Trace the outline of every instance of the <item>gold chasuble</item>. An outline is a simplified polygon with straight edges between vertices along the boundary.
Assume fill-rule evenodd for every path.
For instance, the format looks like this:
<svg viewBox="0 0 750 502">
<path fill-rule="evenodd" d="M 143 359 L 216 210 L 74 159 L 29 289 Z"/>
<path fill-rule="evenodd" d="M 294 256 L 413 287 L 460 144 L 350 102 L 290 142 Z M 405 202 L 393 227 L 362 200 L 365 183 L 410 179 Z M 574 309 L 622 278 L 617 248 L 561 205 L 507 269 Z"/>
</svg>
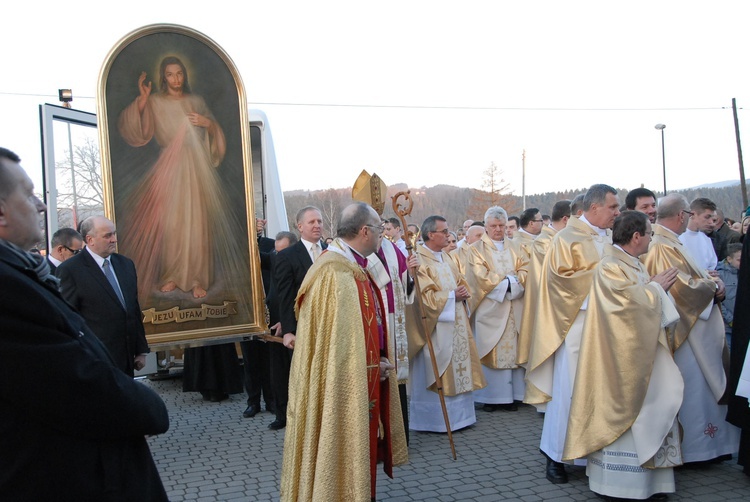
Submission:
<svg viewBox="0 0 750 502">
<path fill-rule="evenodd" d="M 466 267 L 466 279 L 471 295 L 469 305 L 478 353 L 484 366 L 491 369 L 516 369 L 517 338 L 523 307 L 523 296 L 528 264 L 525 254 L 515 240 L 505 239 L 501 251 L 488 235 L 484 234 L 481 239 L 470 245 L 477 252 L 472 254 Z M 499 284 L 502 291 L 496 290 Z"/>
<path fill-rule="evenodd" d="M 529 259 L 528 271 L 525 286 L 525 298 L 522 317 L 521 327 L 519 331 L 518 343 L 517 364 L 525 366 L 528 361 L 528 356 L 531 343 L 531 330 L 533 329 L 536 313 L 536 303 L 535 299 L 539 287 L 538 284 L 545 256 L 553 238 L 558 231 L 549 226 L 544 226 L 541 233 L 533 242 Z"/>
<path fill-rule="evenodd" d="M 651 409 L 648 424 L 644 427 L 645 435 L 634 427 L 635 445 L 640 448 L 638 465 L 642 465 L 658 452 L 665 438 L 670 432 L 682 401 L 682 378 L 672 358 L 665 331 L 662 327 L 663 305 L 670 319 L 676 321 L 677 315 L 668 297 L 659 284 L 650 281 L 650 276 L 639 260 L 615 246 L 606 246 L 603 259 L 595 271 L 585 320 L 565 442 L 563 460 L 582 458 L 611 444 L 630 428 L 648 404 Z M 668 381 L 655 381 L 653 388 L 649 387 L 659 349 L 669 376 Z M 647 401 L 647 390 L 655 395 Z M 664 466 L 675 465 L 672 460 Z"/>
<path fill-rule="evenodd" d="M 528 261 L 530 257 L 532 250 L 533 243 L 535 242 L 536 236 L 532 235 L 527 232 L 519 230 L 515 233 L 514 237 L 511 241 L 516 247 L 519 251 L 523 252 L 526 261 Z"/>
<path fill-rule="evenodd" d="M 557 233 L 551 244 L 543 263 L 536 297 L 527 299 L 536 303 L 535 308 L 536 314 L 530 335 L 531 342 L 526 372 L 526 394 L 524 402 L 538 406 L 551 400 L 551 394 L 539 388 L 539 384 L 551 391 L 552 387 L 552 356 L 563 343 L 589 292 L 595 267 L 599 263 L 605 244 L 611 244 L 611 232 L 607 230 L 606 236 L 601 236 L 585 222 L 577 218 L 571 218 L 566 228 Z"/>
<path fill-rule="evenodd" d="M 655 274 L 674 266 L 679 270 L 676 283 L 670 288 L 669 293 L 680 316 L 679 323 L 667 332 L 675 359 L 683 377 L 685 388 L 679 419 L 682 430 L 681 448 L 684 463 L 710 460 L 736 452 L 740 431 L 725 420 L 727 412 L 726 406 L 719 403 L 726 390 L 728 353 L 723 324 L 718 306 L 713 303 L 716 287 L 715 283 L 694 261 L 676 234 L 666 227 L 657 224 L 653 226 L 655 235 L 643 260 L 649 272 Z"/>
<path fill-rule="evenodd" d="M 455 301 L 455 323 L 437 322 L 448 300 L 449 293 L 462 285 L 466 286 L 466 282 L 455 264 L 447 253 L 442 253 L 442 264 L 431 251 L 423 246 L 417 246 L 416 250 L 420 263 L 417 274 L 422 301 L 407 305 L 407 334 L 409 338 L 409 359 L 412 360 L 422 349 L 426 350 L 426 336 L 431 336 L 439 373 L 445 396 L 454 396 L 486 387 L 486 382 L 482 372 L 474 338 L 471 332 L 465 307 L 462 302 Z M 433 371 L 429 371 L 427 377 L 428 389 L 437 393 Z M 424 308 L 424 328 L 420 318 L 419 306 L 420 302 Z"/>
<path fill-rule="evenodd" d="M 680 315 L 680 320 L 670 333 L 671 350 L 675 351 L 686 341 L 700 314 L 713 300 L 716 290 L 716 285 L 707 275 L 705 271 L 699 268 L 692 259 L 675 233 L 659 224 L 653 225 L 654 236 L 647 252 L 641 258 L 650 274 L 654 275 L 675 266 L 679 270 L 677 281 L 670 289 L 670 295 L 674 300 L 675 306 Z"/>
<path fill-rule="evenodd" d="M 392 466 L 407 462 L 407 453 L 395 371 L 390 373 L 387 381 L 380 382 L 379 362 L 382 351 L 378 329 L 378 317 L 386 312 L 378 291 L 363 268 L 356 263 L 347 245 L 337 239 L 308 271 L 297 296 L 296 308 L 298 319 L 295 348 L 290 372 L 289 397 L 281 485 L 281 501 L 369 501 L 375 494 L 375 463 L 383 460 L 386 473 L 392 477 Z"/>
<path fill-rule="evenodd" d="M 449 255 L 457 266 L 459 273 L 464 277 L 466 273 L 466 265 L 469 261 L 472 256 L 477 252 L 469 243 L 464 242 L 462 246 L 450 252 Z"/>
</svg>

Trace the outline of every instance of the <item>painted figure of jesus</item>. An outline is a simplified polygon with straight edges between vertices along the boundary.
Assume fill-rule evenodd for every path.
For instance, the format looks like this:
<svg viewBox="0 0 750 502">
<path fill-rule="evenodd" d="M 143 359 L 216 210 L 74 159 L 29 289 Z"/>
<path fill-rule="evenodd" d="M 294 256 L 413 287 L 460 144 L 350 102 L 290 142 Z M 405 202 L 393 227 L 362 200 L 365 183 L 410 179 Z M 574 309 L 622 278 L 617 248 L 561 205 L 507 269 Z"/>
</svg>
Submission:
<svg viewBox="0 0 750 502">
<path fill-rule="evenodd" d="M 201 97 L 191 93 L 186 67 L 176 56 L 167 56 L 160 63 L 159 89 L 152 93 L 152 82 L 146 82 L 147 74 L 143 71 L 138 78 L 138 97 L 119 115 L 118 128 L 124 140 L 133 147 L 143 147 L 154 138 L 160 148 L 158 157 L 145 178 L 128 197 L 128 204 L 133 210 L 124 238 L 131 258 L 136 262 L 140 275 L 146 275 L 140 283 L 151 288 L 155 285 L 163 293 L 179 290 L 192 293 L 193 298 L 204 298 L 213 281 L 215 230 L 214 222 L 223 219 L 224 211 L 216 169 L 220 166 L 226 151 L 226 140 L 222 129 Z"/>
</svg>

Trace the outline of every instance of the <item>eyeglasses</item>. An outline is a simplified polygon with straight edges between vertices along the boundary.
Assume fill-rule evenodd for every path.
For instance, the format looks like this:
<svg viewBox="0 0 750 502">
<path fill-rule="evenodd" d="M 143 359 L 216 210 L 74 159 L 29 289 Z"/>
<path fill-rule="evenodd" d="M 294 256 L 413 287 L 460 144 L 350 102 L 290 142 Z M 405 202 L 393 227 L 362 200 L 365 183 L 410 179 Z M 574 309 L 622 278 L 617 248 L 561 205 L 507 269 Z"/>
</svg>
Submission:
<svg viewBox="0 0 750 502">
<path fill-rule="evenodd" d="M 63 245 L 63 247 L 69 251 L 72 255 L 75 255 L 79 253 L 82 249 L 75 249 L 77 250 L 72 249 L 67 246 Z"/>
<path fill-rule="evenodd" d="M 379 225 L 365 225 L 365 227 L 368 227 L 373 229 L 377 231 L 379 235 L 380 234 L 383 234 L 385 230 L 385 225 L 383 224 Z"/>
<path fill-rule="evenodd" d="M 446 228 L 447 229 L 439 230 L 437 230 L 429 233 L 441 233 L 445 235 L 448 235 L 450 231 Z"/>
<path fill-rule="evenodd" d="M 531 221 L 536 223 L 545 221 L 542 219 L 538 219 L 540 220 L 533 219 L 535 220 L 531 220 Z"/>
<path fill-rule="evenodd" d="M 692 217 L 695 213 L 691 211 L 687 210 L 682 210 L 680 211 L 686 214 L 690 217 Z"/>
</svg>

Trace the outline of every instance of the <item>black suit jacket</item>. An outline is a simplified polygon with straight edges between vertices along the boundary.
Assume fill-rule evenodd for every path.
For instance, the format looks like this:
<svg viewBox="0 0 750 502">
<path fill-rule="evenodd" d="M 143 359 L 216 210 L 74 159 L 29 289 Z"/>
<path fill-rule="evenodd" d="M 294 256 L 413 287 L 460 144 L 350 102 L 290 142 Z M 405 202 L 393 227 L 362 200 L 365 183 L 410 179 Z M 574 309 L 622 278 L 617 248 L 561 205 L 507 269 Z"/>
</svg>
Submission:
<svg viewBox="0 0 750 502">
<path fill-rule="evenodd" d="M 135 267 L 131 260 L 119 254 L 110 255 L 110 260 L 126 304 L 124 309 L 102 270 L 86 249 L 59 265 L 56 275 L 60 278 L 62 295 L 83 317 L 92 330 L 108 349 L 117 367 L 132 377 L 134 370 L 134 359 L 136 355 L 149 352 L 142 320 L 142 315 L 137 296 L 137 279 Z"/>
<path fill-rule="evenodd" d="M 271 268 L 263 266 L 263 256 L 275 252 L 275 240 L 262 236 L 258 236 L 257 240 L 258 244 L 258 248 L 261 258 L 261 272 L 264 289 L 266 296 L 268 296 L 272 279 L 271 272 Z"/>
<path fill-rule="evenodd" d="M 106 349 L 78 315 L 51 286 L 41 283 L 33 272 L 25 269 L 5 246 L 0 245 L 0 350 L 3 359 L 0 365 L 0 500 L 76 500 L 80 501 L 139 500 L 168 500 L 144 436 L 166 432 L 169 425 L 166 407 L 158 395 L 145 385 L 135 381 L 115 367 Z"/>
<path fill-rule="evenodd" d="M 45 258 L 45 259 L 50 268 L 50 271 L 52 275 L 56 275 L 56 271 L 57 267 L 55 264 L 50 261 L 48 257 Z"/>
<path fill-rule="evenodd" d="M 304 243 L 300 240 L 294 245 L 283 250 L 277 254 L 273 274 L 273 282 L 276 292 L 279 309 L 279 313 L 283 334 L 296 332 L 297 321 L 294 312 L 294 302 L 301 285 L 308 270 L 312 265 L 312 261 Z"/>
</svg>

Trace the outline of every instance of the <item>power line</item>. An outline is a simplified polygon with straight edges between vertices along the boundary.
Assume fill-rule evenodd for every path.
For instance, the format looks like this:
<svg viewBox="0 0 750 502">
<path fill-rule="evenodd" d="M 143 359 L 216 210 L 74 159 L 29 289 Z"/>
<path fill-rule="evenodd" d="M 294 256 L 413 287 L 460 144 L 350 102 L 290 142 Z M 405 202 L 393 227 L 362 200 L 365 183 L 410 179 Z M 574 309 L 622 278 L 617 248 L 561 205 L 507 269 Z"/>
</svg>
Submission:
<svg viewBox="0 0 750 502">
<path fill-rule="evenodd" d="M 659 107 L 651 108 L 585 108 L 551 107 L 499 107 L 477 106 L 447 106 L 425 105 L 379 105 L 357 104 L 315 103 L 259 102 L 249 102 L 249 104 L 257 105 L 321 107 L 378 108 L 405 109 L 423 109 L 484 111 L 482 110 L 495 111 L 682 111 L 705 110 L 721 110 L 731 108 L 726 106 L 716 107 L 683 107 L 663 108 Z"/>
<path fill-rule="evenodd" d="M 378 104 L 330 103 L 304 103 L 282 102 L 248 102 L 248 105 L 261 106 L 286 106 L 309 107 L 350 108 L 379 109 L 403 109 L 426 110 L 451 110 L 474 111 L 602 111 L 698 111 L 725 110 L 731 108 L 727 106 L 709 107 L 660 107 L 628 108 L 564 107 L 516 107 L 472 106 L 408 105 Z M 0 95 L 48 98 L 48 97 L 57 98 L 57 94 L 43 94 L 4 92 L 0 91 Z M 76 99 L 95 99 L 95 96 L 75 96 Z"/>
</svg>

